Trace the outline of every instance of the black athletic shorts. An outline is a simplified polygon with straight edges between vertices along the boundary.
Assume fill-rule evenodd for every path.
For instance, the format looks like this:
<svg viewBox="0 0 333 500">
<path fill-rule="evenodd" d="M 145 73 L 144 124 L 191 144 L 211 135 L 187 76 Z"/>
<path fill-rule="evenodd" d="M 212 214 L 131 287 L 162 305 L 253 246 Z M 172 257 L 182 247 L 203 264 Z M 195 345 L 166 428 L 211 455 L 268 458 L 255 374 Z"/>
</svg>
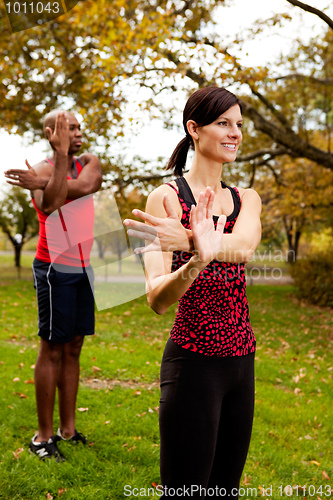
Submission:
<svg viewBox="0 0 333 500">
<path fill-rule="evenodd" d="M 72 341 L 76 335 L 94 335 L 95 320 L 93 286 L 93 270 L 90 266 L 84 269 L 80 268 L 75 269 L 63 266 L 61 271 L 55 269 L 51 263 L 43 262 L 35 258 L 33 264 L 34 286 L 36 290 L 38 307 L 38 324 L 39 328 L 38 335 L 45 340 L 59 343 L 63 343 Z M 77 272 L 64 272 L 67 270 L 73 270 Z"/>
</svg>

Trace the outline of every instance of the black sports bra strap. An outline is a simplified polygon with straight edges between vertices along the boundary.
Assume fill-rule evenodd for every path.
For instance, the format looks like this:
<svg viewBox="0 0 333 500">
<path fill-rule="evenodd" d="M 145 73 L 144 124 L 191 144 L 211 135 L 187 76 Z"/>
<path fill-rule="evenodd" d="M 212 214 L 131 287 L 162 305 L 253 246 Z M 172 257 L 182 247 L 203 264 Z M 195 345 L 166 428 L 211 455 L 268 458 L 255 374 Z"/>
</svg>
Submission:
<svg viewBox="0 0 333 500">
<path fill-rule="evenodd" d="M 175 181 L 179 190 L 180 197 L 191 206 L 192 205 L 196 205 L 196 201 L 195 200 L 192 192 L 185 178 L 183 177 L 179 177 L 175 179 Z"/>
<path fill-rule="evenodd" d="M 184 177 L 179 177 L 174 180 L 178 188 L 178 193 L 176 188 L 171 183 L 165 183 L 168 185 L 177 193 L 178 197 L 182 199 L 190 209 L 191 205 L 196 205 L 196 201 L 191 190 L 189 185 Z M 241 201 L 239 193 L 237 188 L 232 188 L 222 181 L 221 182 L 222 188 L 226 188 L 230 190 L 232 196 L 234 207 L 233 212 L 227 216 L 227 221 L 230 221 L 237 217 L 240 211 L 241 205 Z M 214 215 L 213 217 L 219 217 Z"/>
</svg>

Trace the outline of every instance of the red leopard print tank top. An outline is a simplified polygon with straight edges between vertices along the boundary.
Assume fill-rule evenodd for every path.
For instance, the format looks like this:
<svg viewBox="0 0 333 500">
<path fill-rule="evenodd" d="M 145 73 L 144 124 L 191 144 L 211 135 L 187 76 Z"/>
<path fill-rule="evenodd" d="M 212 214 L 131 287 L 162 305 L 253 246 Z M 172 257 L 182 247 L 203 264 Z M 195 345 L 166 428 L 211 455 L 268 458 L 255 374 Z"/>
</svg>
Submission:
<svg viewBox="0 0 333 500">
<path fill-rule="evenodd" d="M 248 304 L 246 296 L 246 284 L 244 268 L 243 264 L 221 262 L 214 260 L 202 271 L 179 301 L 175 321 L 170 335 L 172 340 L 179 346 L 204 355 L 221 357 L 230 356 L 242 356 L 254 352 L 256 347 L 256 341 L 250 324 Z M 169 184 L 177 193 L 183 212 L 181 222 L 185 228 L 190 229 L 189 217 L 191 206 L 196 203 L 189 186 L 184 177 L 180 177 L 175 180 L 179 191 Z M 231 233 L 240 211 L 241 201 L 237 188 L 231 188 L 222 182 L 222 188 L 230 190 L 234 201 L 234 212 L 228 216 L 224 231 L 226 233 Z M 176 271 L 190 259 L 192 254 L 185 252 L 177 251 L 173 253 L 172 272 Z M 212 216 L 216 225 L 218 217 Z"/>
</svg>

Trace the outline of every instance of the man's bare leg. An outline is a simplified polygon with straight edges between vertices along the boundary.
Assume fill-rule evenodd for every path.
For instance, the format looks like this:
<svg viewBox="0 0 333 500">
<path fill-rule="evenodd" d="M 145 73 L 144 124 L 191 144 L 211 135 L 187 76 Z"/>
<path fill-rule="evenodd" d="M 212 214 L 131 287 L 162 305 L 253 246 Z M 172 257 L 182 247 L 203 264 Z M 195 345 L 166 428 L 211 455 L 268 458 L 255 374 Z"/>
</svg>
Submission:
<svg viewBox="0 0 333 500">
<path fill-rule="evenodd" d="M 83 343 L 84 337 L 81 335 L 77 335 L 71 342 L 65 343 L 59 367 L 58 382 L 57 381 L 60 422 L 60 429 L 62 437 L 66 439 L 72 437 L 75 433 L 75 413 L 80 371 L 79 359 Z"/>
<path fill-rule="evenodd" d="M 62 358 L 63 344 L 49 342 L 41 338 L 39 351 L 35 366 L 35 388 L 37 409 L 38 421 L 38 433 L 36 437 L 36 442 L 48 441 L 53 434 L 53 416 L 55 400 L 55 396 L 60 362 Z"/>
</svg>

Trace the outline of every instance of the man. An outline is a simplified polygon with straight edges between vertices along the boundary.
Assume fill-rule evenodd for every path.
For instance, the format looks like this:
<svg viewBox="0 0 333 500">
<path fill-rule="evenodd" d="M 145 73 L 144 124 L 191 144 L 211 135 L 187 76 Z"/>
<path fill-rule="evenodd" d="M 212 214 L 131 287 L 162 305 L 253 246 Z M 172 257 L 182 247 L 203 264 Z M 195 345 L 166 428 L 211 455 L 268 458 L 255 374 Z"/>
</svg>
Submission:
<svg viewBox="0 0 333 500">
<path fill-rule="evenodd" d="M 51 158 L 42 161 L 32 167 L 26 162 L 29 170 L 11 169 L 5 173 L 8 183 L 31 190 L 34 205 L 38 215 L 40 227 L 36 256 L 33 264 L 34 284 L 37 293 L 40 346 L 35 368 L 35 385 L 38 421 L 38 431 L 30 443 L 29 450 L 42 458 L 53 458 L 63 462 L 64 458 L 56 444 L 62 440 L 86 443 L 85 437 L 75 429 L 75 410 L 79 379 L 79 358 L 85 335 L 94 334 L 94 299 L 91 287 L 89 260 L 92 243 L 93 208 L 91 194 L 96 192 L 100 188 L 102 180 L 100 163 L 97 157 L 88 153 L 75 157 L 82 144 L 82 135 L 79 123 L 72 113 L 55 110 L 47 114 L 44 120 L 43 128 L 53 151 Z M 74 244 L 66 251 L 66 245 L 59 246 L 59 242 L 66 241 L 69 248 L 72 237 L 71 229 L 76 230 L 79 225 L 82 234 L 87 234 L 84 242 Z M 58 390 L 60 426 L 55 436 L 53 429 L 53 417 L 56 389 Z M 69 209 L 65 207 L 76 207 L 79 203 L 80 209 Z"/>
</svg>

